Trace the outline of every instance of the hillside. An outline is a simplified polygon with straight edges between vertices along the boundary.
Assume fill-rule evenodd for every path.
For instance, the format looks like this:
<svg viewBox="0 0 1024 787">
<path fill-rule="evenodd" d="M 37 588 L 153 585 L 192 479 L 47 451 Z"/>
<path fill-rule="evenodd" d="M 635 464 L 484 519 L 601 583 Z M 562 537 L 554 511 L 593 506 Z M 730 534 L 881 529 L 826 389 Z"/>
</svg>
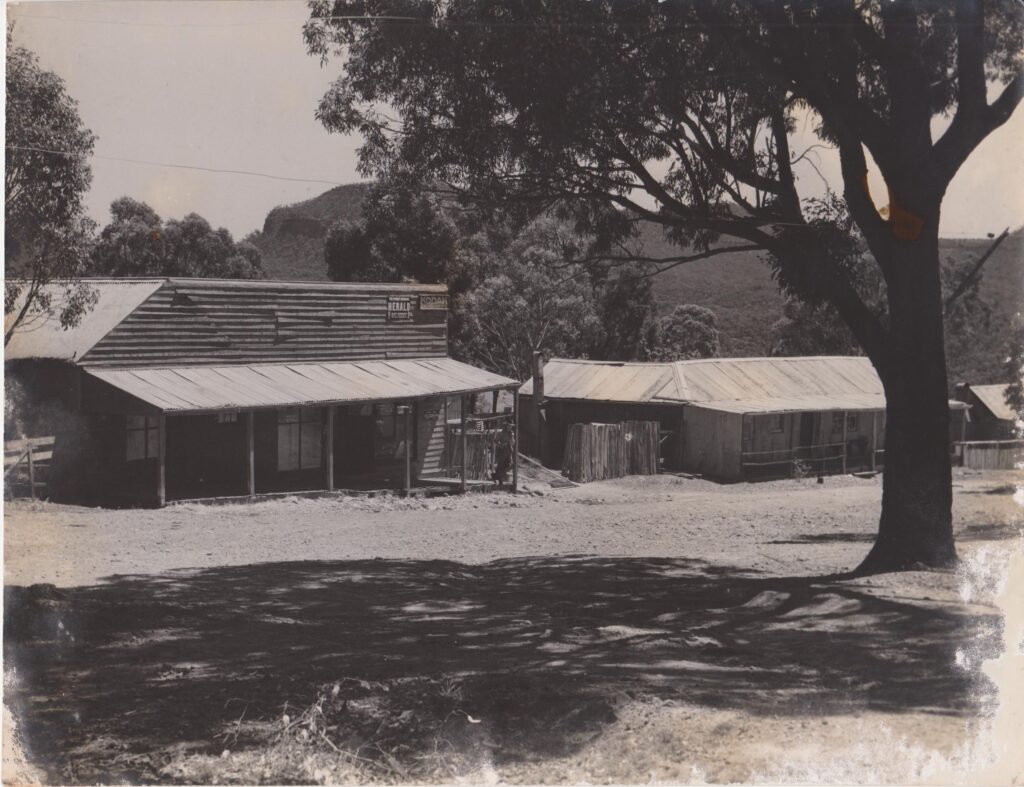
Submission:
<svg viewBox="0 0 1024 787">
<path fill-rule="evenodd" d="M 1011 320 L 1016 313 L 1024 311 L 1024 228 L 1019 228 L 1008 236 L 983 267 L 980 289 L 982 297 L 991 307 L 991 320 L 987 330 L 979 333 L 971 352 L 950 359 L 949 382 L 994 383 L 1006 381 L 1002 367 Z M 988 239 L 944 239 L 939 241 L 942 256 L 967 257 L 974 261 L 988 248 L 992 241 Z"/>
<path fill-rule="evenodd" d="M 768 350 L 770 326 L 782 316 L 783 299 L 758 253 L 737 252 L 678 266 L 655 277 L 655 293 L 660 310 L 665 314 L 678 304 L 698 303 L 716 311 L 724 356 L 763 356 Z M 268 214 L 263 229 L 252 238 L 263 254 L 264 265 L 269 277 L 283 279 L 327 280 L 322 248 L 327 230 L 338 219 L 358 220 L 370 183 L 359 183 L 336 187 L 311 200 L 276 208 Z M 979 383 L 1000 381 L 1008 323 L 1015 312 L 1024 311 L 1024 229 L 1018 229 L 1007 238 L 983 268 L 981 292 L 993 310 L 988 330 L 980 332 L 970 352 L 950 359 L 950 382 L 963 380 Z M 991 244 L 989 239 L 948 239 L 940 241 L 943 256 L 977 258 Z M 656 225 L 644 225 L 640 239 L 647 256 L 670 256 L 680 254 Z"/>
<path fill-rule="evenodd" d="M 358 220 L 361 216 L 361 205 L 370 187 L 371 183 L 355 183 L 336 187 L 314 198 L 291 205 L 275 207 L 267 216 L 262 230 L 249 237 L 262 252 L 264 270 L 270 279 L 327 280 L 326 268 L 323 258 L 324 239 L 331 224 L 340 219 Z"/>
<path fill-rule="evenodd" d="M 743 252 L 685 264 L 658 275 L 655 290 L 660 309 L 664 312 L 681 303 L 698 303 L 715 310 L 722 335 L 722 354 L 726 356 L 758 356 L 767 353 L 771 325 L 782 316 L 783 299 L 772 279 L 767 265 L 753 252 Z M 1014 314 L 1024 310 L 1024 231 L 1024 227 L 1010 234 L 982 268 L 981 295 L 991 308 L 991 319 L 987 330 L 980 330 L 970 351 L 950 358 L 949 377 L 951 381 L 1000 382 L 1003 376 L 1001 365 L 1009 324 Z M 983 239 L 942 239 L 940 243 L 942 257 L 977 259 L 993 241 Z M 651 256 L 668 256 L 679 253 L 664 237 L 660 229 L 652 225 L 645 228 L 642 234 L 645 252 Z"/>
<path fill-rule="evenodd" d="M 783 299 L 771 277 L 768 267 L 756 252 L 736 252 L 680 265 L 656 276 L 654 287 L 659 310 L 667 314 L 676 305 L 694 303 L 710 308 L 716 313 L 721 337 L 721 355 L 730 357 L 761 356 L 767 353 L 771 325 L 782 316 Z M 666 239 L 660 226 L 645 223 L 642 228 L 640 238 L 645 255 L 653 257 L 678 256 L 682 251 Z"/>
</svg>

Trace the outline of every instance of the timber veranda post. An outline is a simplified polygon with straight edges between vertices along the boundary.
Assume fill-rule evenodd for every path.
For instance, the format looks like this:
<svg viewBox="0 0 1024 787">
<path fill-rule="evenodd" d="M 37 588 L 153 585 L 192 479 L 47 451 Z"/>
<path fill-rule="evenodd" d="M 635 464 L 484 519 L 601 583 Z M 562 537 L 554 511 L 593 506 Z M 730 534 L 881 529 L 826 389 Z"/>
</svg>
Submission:
<svg viewBox="0 0 1024 787">
<path fill-rule="evenodd" d="M 848 415 L 847 411 L 843 411 L 842 432 L 842 444 L 841 448 L 842 452 L 842 473 L 847 474 L 847 421 Z"/>
<path fill-rule="evenodd" d="M 518 467 L 519 445 L 519 392 L 517 388 L 513 390 L 513 431 L 512 454 L 513 463 L 512 470 L 512 494 L 518 493 Z"/>
<path fill-rule="evenodd" d="M 467 491 L 467 419 L 466 415 L 467 403 L 467 397 L 464 395 L 460 397 L 460 437 L 461 459 L 460 489 L 463 494 Z"/>
<path fill-rule="evenodd" d="M 877 436 L 877 411 L 872 411 L 872 428 L 871 451 L 871 470 L 876 472 Z"/>
<path fill-rule="evenodd" d="M 166 504 L 166 415 L 162 413 L 158 416 L 158 460 L 157 483 L 157 499 L 159 507 L 163 508 Z"/>
<path fill-rule="evenodd" d="M 326 409 L 325 429 L 324 440 L 324 447 L 326 484 L 325 484 L 327 491 L 334 492 L 334 439 L 335 405 L 329 405 Z"/>
<path fill-rule="evenodd" d="M 404 431 L 403 437 L 404 451 L 404 493 L 405 497 L 411 497 L 411 446 L 412 442 L 411 421 L 411 416 L 412 406 L 408 404 L 398 406 L 398 411 L 403 415 Z"/>
<path fill-rule="evenodd" d="M 246 474 L 247 492 L 249 497 L 254 497 L 256 493 L 255 486 L 255 467 L 254 444 L 254 411 L 247 411 L 245 414 L 246 438 Z"/>
</svg>

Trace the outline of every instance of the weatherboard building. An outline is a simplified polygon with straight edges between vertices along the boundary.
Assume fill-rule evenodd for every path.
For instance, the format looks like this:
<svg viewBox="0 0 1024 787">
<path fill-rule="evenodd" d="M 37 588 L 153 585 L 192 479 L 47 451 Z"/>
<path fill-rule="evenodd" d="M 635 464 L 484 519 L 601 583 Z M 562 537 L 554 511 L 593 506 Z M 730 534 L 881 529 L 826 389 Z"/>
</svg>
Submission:
<svg viewBox="0 0 1024 787">
<path fill-rule="evenodd" d="M 75 328 L 63 331 L 55 318 L 36 318 L 17 330 L 4 351 L 9 400 L 13 398 L 21 432 L 26 436 L 54 436 L 50 478 L 53 498 L 110 505 L 164 505 L 167 501 L 345 489 L 410 488 L 430 484 L 465 488 L 466 404 L 473 395 L 516 390 L 519 382 L 452 360 L 447 353 L 447 290 L 443 285 L 365 284 L 160 278 L 88 280 L 100 299 Z"/>
<path fill-rule="evenodd" d="M 575 423 L 611 423 L 629 420 L 658 421 L 660 428 L 660 460 L 664 469 L 691 473 L 726 481 L 751 480 L 793 475 L 795 466 L 814 474 L 879 469 L 885 462 L 885 398 L 882 383 L 868 359 L 863 357 L 793 357 L 789 358 L 716 358 L 657 363 L 596 361 L 555 358 L 535 365 L 535 375 L 519 389 L 523 415 L 523 449 L 541 457 L 548 466 L 560 465 L 569 427 Z M 968 405 L 951 400 L 950 443 L 964 440 Z"/>
</svg>

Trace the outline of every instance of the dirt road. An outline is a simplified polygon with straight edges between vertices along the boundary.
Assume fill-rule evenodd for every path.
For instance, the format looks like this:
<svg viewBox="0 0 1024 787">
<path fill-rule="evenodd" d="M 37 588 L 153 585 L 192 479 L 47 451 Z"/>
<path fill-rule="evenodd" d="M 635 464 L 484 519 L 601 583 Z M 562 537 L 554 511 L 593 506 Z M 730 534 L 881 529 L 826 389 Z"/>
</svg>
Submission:
<svg viewBox="0 0 1024 787">
<path fill-rule="evenodd" d="M 386 559 L 440 559 L 476 564 L 502 558 L 549 555 L 676 556 L 772 574 L 827 574 L 853 568 L 865 554 L 876 529 L 880 502 L 880 480 L 830 476 L 820 485 L 811 480 L 725 486 L 671 476 L 638 477 L 557 490 L 535 483 L 525 495 L 499 493 L 428 499 L 375 498 L 287 499 L 248 504 L 172 506 L 162 510 L 105 510 L 20 502 L 9 504 L 5 512 L 5 584 L 50 583 L 59 586 L 89 585 L 114 575 L 147 574 L 177 569 L 307 560 Z M 961 544 L 1012 535 L 1021 510 L 1009 495 L 984 495 L 984 491 L 1014 482 L 1013 474 L 961 475 L 956 479 L 955 524 Z"/>
<path fill-rule="evenodd" d="M 728 486 L 671 477 L 635 478 L 556 490 L 534 482 L 531 492 L 430 499 L 292 499 L 233 506 L 179 506 L 157 511 L 113 511 L 19 503 L 5 509 L 5 694 L 24 743 L 26 764 L 52 782 L 212 782 L 504 781 L 525 783 L 729 781 L 893 782 L 966 779 L 999 754 L 985 732 L 1004 723 L 997 690 L 981 666 L 1004 650 L 1002 616 L 992 604 L 1003 588 L 1008 557 L 1024 545 L 1020 475 L 957 473 L 954 525 L 965 567 L 960 572 L 912 572 L 845 581 L 827 575 L 855 566 L 871 544 L 881 492 L 877 479 L 837 478 Z"/>
</svg>

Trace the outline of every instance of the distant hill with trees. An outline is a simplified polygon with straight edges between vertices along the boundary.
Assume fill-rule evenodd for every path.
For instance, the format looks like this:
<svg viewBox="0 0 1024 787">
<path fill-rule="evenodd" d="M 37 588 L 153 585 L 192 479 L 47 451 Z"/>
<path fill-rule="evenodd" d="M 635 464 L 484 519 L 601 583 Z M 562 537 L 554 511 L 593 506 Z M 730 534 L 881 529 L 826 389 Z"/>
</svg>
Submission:
<svg viewBox="0 0 1024 787">
<path fill-rule="evenodd" d="M 654 295 L 661 314 L 668 315 L 680 304 L 699 304 L 715 312 L 720 345 L 719 354 L 726 357 L 763 356 L 770 352 L 773 327 L 783 318 L 785 301 L 773 279 L 769 267 L 760 260 L 757 252 L 738 252 L 683 264 L 654 276 Z M 362 205 L 373 184 L 359 183 L 336 187 L 310 200 L 276 208 L 268 214 L 263 229 L 246 238 L 260 249 L 267 277 L 281 279 L 328 280 L 323 246 L 330 226 L 339 220 L 358 221 L 362 216 Z M 1012 232 L 983 267 L 979 295 L 990 307 L 989 325 L 976 330 L 967 344 L 948 360 L 950 384 L 961 381 L 984 383 L 1002 381 L 1011 320 L 1016 313 L 1024 310 L 1024 227 Z M 670 257 L 680 253 L 657 224 L 642 224 L 639 240 L 645 256 Z M 942 258 L 952 257 L 959 262 L 976 259 L 989 247 L 990 238 L 940 240 Z"/>
<path fill-rule="evenodd" d="M 290 205 L 276 207 L 269 212 L 261 228 L 245 238 L 260 250 L 267 278 L 327 281 L 328 277 L 324 256 L 324 245 L 330 225 L 339 220 L 358 220 L 362 214 L 362 205 L 373 183 L 354 183 L 335 187 L 314 198 Z"/>
</svg>

